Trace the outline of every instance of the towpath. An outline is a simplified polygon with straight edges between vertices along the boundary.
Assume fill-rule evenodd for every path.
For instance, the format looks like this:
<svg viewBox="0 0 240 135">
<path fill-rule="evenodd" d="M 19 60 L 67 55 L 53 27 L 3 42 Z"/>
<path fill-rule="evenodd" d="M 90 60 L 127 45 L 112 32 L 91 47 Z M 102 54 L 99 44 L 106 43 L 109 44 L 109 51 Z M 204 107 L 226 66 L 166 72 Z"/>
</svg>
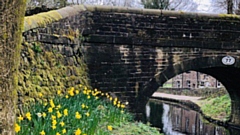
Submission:
<svg viewBox="0 0 240 135">
<path fill-rule="evenodd" d="M 155 92 L 152 96 L 153 97 L 168 98 L 170 99 L 181 100 L 189 100 L 195 103 L 196 103 L 203 97 L 199 97 L 187 96 L 180 95 L 168 94 L 159 92 Z"/>
</svg>

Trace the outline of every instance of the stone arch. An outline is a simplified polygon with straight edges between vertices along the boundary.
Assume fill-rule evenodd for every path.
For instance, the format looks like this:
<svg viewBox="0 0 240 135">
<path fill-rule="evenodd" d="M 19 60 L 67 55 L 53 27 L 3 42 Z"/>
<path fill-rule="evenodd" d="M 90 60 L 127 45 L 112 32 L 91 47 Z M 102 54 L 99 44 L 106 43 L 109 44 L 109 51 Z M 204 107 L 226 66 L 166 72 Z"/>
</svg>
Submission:
<svg viewBox="0 0 240 135">
<path fill-rule="evenodd" d="M 222 58 L 225 56 L 217 56 L 213 57 L 201 57 L 194 59 L 184 61 L 173 65 L 169 65 L 166 69 L 161 72 L 157 74 L 147 83 L 139 94 L 137 98 L 136 107 L 137 111 L 143 111 L 143 109 L 148 101 L 149 97 L 162 85 L 168 80 L 177 75 L 190 70 L 198 71 L 204 73 L 205 73 L 214 77 L 222 83 L 226 88 L 231 98 L 232 107 L 231 118 L 231 123 L 240 125 L 240 64 L 239 59 L 235 58 L 236 62 L 232 65 L 224 65 L 222 62 Z"/>
</svg>

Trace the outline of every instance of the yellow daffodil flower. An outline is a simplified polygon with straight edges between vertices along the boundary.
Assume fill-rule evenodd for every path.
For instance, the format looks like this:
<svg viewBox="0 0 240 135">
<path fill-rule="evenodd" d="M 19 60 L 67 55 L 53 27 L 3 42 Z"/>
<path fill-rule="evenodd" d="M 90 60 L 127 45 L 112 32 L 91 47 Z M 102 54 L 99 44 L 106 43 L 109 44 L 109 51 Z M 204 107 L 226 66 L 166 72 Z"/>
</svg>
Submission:
<svg viewBox="0 0 240 135">
<path fill-rule="evenodd" d="M 52 125 L 52 128 L 53 130 L 56 129 L 56 125 Z"/>
<path fill-rule="evenodd" d="M 81 134 L 81 130 L 79 128 L 75 131 L 75 135 L 80 135 Z"/>
<path fill-rule="evenodd" d="M 73 91 L 69 91 L 69 94 L 70 96 L 74 96 L 74 92 Z"/>
<path fill-rule="evenodd" d="M 63 129 L 62 132 L 62 134 L 65 134 L 67 132 L 66 129 Z"/>
<path fill-rule="evenodd" d="M 45 135 L 45 133 L 43 129 L 40 133 L 40 135 Z"/>
<path fill-rule="evenodd" d="M 57 112 L 57 118 L 61 118 L 62 116 L 62 115 L 58 110 Z"/>
<path fill-rule="evenodd" d="M 47 117 L 46 116 L 46 113 L 44 111 L 42 114 L 43 118 Z"/>
<path fill-rule="evenodd" d="M 61 126 L 62 127 L 66 124 L 62 121 L 59 123 Z"/>
<path fill-rule="evenodd" d="M 18 118 L 18 121 L 20 122 L 24 119 L 21 114 Z"/>
<path fill-rule="evenodd" d="M 15 127 L 15 132 L 18 133 L 21 129 L 21 128 L 16 122 Z"/>
<path fill-rule="evenodd" d="M 88 117 L 90 116 L 90 113 L 88 112 L 84 114 Z"/>
<path fill-rule="evenodd" d="M 87 90 L 87 94 L 90 94 L 91 92 L 91 90 Z"/>
<path fill-rule="evenodd" d="M 68 89 L 68 93 L 70 96 L 74 96 L 74 88 L 72 86 L 69 91 Z"/>
<path fill-rule="evenodd" d="M 82 115 L 78 113 L 80 112 L 76 112 L 75 115 L 76 119 L 81 119 L 82 116 L 80 116 Z"/>
<path fill-rule="evenodd" d="M 60 103 L 58 106 L 57 104 L 57 109 L 60 109 L 61 107 Z"/>
<path fill-rule="evenodd" d="M 81 106 L 83 110 L 85 108 L 85 104 L 83 104 Z"/>
<path fill-rule="evenodd" d="M 53 109 L 55 106 L 55 105 L 52 99 L 50 101 L 50 105 Z"/>
<path fill-rule="evenodd" d="M 52 125 L 56 125 L 57 123 L 57 121 L 56 120 L 52 120 Z"/>
<path fill-rule="evenodd" d="M 64 109 L 63 113 L 64 111 L 64 116 L 68 116 L 68 111 L 69 110 L 65 109 Z"/>
<path fill-rule="evenodd" d="M 53 112 L 53 108 L 49 107 L 51 108 L 48 108 L 48 112 L 51 113 Z"/>
<path fill-rule="evenodd" d="M 51 118 L 52 120 L 56 120 L 56 116 L 55 115 L 51 115 Z"/>
<path fill-rule="evenodd" d="M 112 126 L 108 125 L 107 128 L 110 132 L 111 131 L 113 130 Z"/>
<path fill-rule="evenodd" d="M 31 118 L 31 113 L 29 112 L 28 111 L 25 115 L 25 116 L 30 122 Z"/>
</svg>

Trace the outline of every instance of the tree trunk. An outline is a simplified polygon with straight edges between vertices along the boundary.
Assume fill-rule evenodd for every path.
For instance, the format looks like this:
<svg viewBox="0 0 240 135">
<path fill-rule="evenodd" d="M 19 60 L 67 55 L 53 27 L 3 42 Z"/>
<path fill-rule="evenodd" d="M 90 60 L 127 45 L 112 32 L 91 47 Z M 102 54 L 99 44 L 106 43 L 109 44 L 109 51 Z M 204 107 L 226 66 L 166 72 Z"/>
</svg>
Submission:
<svg viewBox="0 0 240 135">
<path fill-rule="evenodd" d="M 26 0 L 0 0 L 0 57 L 0 135 L 15 135 L 14 127 L 15 119 L 15 114 L 17 94 L 17 70 L 19 62 L 20 52 L 20 48 L 22 33 L 26 2 Z"/>
<path fill-rule="evenodd" d="M 231 0 L 227 0 L 227 13 L 229 14 L 233 14 L 233 1 Z"/>
</svg>

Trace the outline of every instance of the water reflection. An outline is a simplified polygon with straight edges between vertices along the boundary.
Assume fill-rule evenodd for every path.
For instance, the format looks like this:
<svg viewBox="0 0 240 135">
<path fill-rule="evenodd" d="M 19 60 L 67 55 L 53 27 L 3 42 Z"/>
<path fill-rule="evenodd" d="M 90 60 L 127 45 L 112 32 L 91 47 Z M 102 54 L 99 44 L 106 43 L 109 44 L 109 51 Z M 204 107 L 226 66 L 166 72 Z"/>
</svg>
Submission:
<svg viewBox="0 0 240 135">
<path fill-rule="evenodd" d="M 232 135 L 239 134 L 239 132 L 234 129 L 227 129 L 223 127 L 215 125 L 211 123 L 207 123 L 206 120 L 202 119 L 200 114 L 195 111 L 184 108 L 178 106 L 172 105 L 167 104 L 162 102 L 151 101 L 147 104 L 146 109 L 146 115 L 147 121 L 151 123 L 153 127 L 158 127 L 163 130 L 160 132 L 162 132 L 167 135 Z"/>
<path fill-rule="evenodd" d="M 170 135 L 185 135 L 179 132 L 176 131 L 179 131 L 175 129 L 174 131 L 174 127 L 175 128 L 172 123 L 171 118 L 172 117 L 168 117 L 169 115 L 170 110 L 170 106 L 166 104 L 163 104 L 163 111 L 164 109 L 162 117 L 162 121 L 164 124 L 163 123 L 163 128 L 162 128 L 165 133 L 165 134 Z"/>
</svg>

